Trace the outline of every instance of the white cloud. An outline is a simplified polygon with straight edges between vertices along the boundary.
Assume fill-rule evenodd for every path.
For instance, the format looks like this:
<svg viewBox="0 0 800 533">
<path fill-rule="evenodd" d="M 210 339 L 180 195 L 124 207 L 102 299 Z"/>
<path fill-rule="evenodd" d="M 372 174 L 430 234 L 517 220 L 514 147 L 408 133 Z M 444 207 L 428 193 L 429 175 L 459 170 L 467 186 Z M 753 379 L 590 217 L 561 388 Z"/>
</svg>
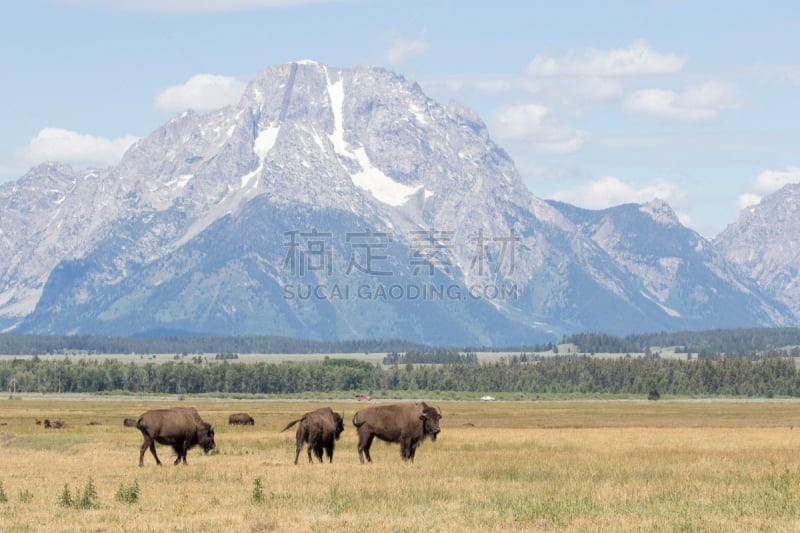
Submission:
<svg viewBox="0 0 800 533">
<path fill-rule="evenodd" d="M 414 39 L 405 39 L 396 37 L 391 40 L 389 48 L 386 52 L 386 56 L 389 62 L 394 65 L 402 65 L 408 60 L 413 57 L 420 56 L 424 56 L 429 51 L 429 46 L 426 40 L 422 37 Z"/>
<path fill-rule="evenodd" d="M 191 109 L 199 113 L 215 110 L 237 102 L 243 93 L 246 86 L 245 83 L 235 78 L 217 75 L 205 74 L 199 74 L 189 78 L 186 83 L 168 87 L 159 91 L 154 99 L 154 107 L 159 111 L 167 113 L 176 113 Z"/>
<path fill-rule="evenodd" d="M 669 203 L 675 202 L 682 203 L 687 194 L 674 184 L 661 180 L 657 180 L 638 188 L 633 187 L 612 176 L 607 176 L 572 189 L 558 192 L 552 195 L 553 199 L 588 209 L 602 209 L 626 203 L 644 203 L 659 198 Z"/>
<path fill-rule="evenodd" d="M 764 171 L 757 177 L 753 187 L 757 191 L 766 194 L 774 192 L 788 184 L 800 182 L 800 168 L 796 167 L 789 167 L 784 170 L 775 170 L 769 169 Z"/>
<path fill-rule="evenodd" d="M 57 161 L 79 167 L 94 166 L 110 166 L 118 163 L 124 153 L 138 138 L 134 136 L 125 136 L 114 139 L 109 139 L 59 128 L 45 128 L 40 131 L 21 152 L 21 159 L 29 165 L 36 165 L 46 161 Z"/>
<path fill-rule="evenodd" d="M 490 75 L 466 76 L 456 77 L 427 78 L 418 80 L 427 92 L 437 94 L 441 99 L 451 98 L 460 93 L 464 99 L 469 99 L 472 93 L 481 93 L 489 95 L 493 98 L 501 98 L 507 100 L 511 98 L 535 98 L 539 101 L 544 101 L 573 110 L 601 102 L 619 101 L 626 93 L 625 85 L 620 79 L 595 76 L 556 78 L 531 77 L 522 75 L 512 76 Z M 511 96 L 503 95 L 508 92 Z"/>
<path fill-rule="evenodd" d="M 703 85 L 692 87 L 680 93 L 674 91 L 658 89 L 651 89 L 635 91 L 626 97 L 622 105 L 624 110 L 630 113 L 648 116 L 662 120 L 681 122 L 710 122 L 716 120 L 721 112 L 742 107 L 743 103 L 738 95 L 736 87 L 729 84 L 714 82 L 708 82 Z"/>
<path fill-rule="evenodd" d="M 628 49 L 620 49 L 600 50 L 593 48 L 574 50 L 561 57 L 554 57 L 547 54 L 537 54 L 527 68 L 527 74 L 535 76 L 616 76 L 670 73 L 680 71 L 687 63 L 687 58 L 669 54 L 663 54 L 653 51 L 645 40 L 637 40 Z"/>
<path fill-rule="evenodd" d="M 750 191 L 744 193 L 739 196 L 739 207 L 742 209 L 759 203 L 764 196 L 773 193 L 787 184 L 796 183 L 800 183 L 800 168 L 796 167 L 788 167 L 784 170 L 778 170 L 768 169 L 762 172 L 750 186 Z"/>
<path fill-rule="evenodd" d="M 534 80 L 520 76 L 478 75 L 464 76 L 433 77 L 416 80 L 424 87 L 426 92 L 441 93 L 443 98 L 452 98 L 455 93 L 488 93 L 494 95 L 511 92 L 518 92 L 528 94 L 537 94 L 543 85 L 539 80 Z"/>
<path fill-rule="evenodd" d="M 251 9 L 281 7 L 289 7 L 307 4 L 313 4 L 332 3 L 341 0 L 112 0 L 57 0 L 62 4 L 110 10 L 155 12 L 166 13 L 202 13 L 219 12 L 242 11 Z"/>
<path fill-rule="evenodd" d="M 762 196 L 757 194 L 751 193 L 744 193 L 738 196 L 739 204 L 739 208 L 743 209 L 747 207 L 759 204 L 761 202 Z"/>
<path fill-rule="evenodd" d="M 562 123 L 552 117 L 549 109 L 544 106 L 535 104 L 522 104 L 503 109 L 496 114 L 493 126 L 493 131 L 498 138 L 523 143 L 528 147 L 538 153 L 555 154 L 563 154 L 576 152 L 589 140 L 590 136 L 587 132 L 577 129 Z"/>
</svg>

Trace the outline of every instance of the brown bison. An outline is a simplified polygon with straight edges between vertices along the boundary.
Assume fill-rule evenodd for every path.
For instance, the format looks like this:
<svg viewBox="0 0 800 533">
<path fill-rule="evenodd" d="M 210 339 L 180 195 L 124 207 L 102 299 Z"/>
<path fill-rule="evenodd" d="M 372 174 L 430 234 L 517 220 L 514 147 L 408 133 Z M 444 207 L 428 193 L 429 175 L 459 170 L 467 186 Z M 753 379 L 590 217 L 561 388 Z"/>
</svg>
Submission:
<svg viewBox="0 0 800 533">
<path fill-rule="evenodd" d="M 358 433 L 358 450 L 360 461 L 364 464 L 364 456 L 371 463 L 371 457 L 369 452 L 372 442 L 375 437 L 390 443 L 400 443 L 402 459 L 413 463 L 416 449 L 427 436 L 434 442 L 440 430 L 439 423 L 441 416 L 441 411 L 429 406 L 423 402 L 390 405 L 380 405 L 366 408 L 356 412 L 353 418 L 353 423 Z"/>
<path fill-rule="evenodd" d="M 296 432 L 296 455 L 294 463 L 298 465 L 298 459 L 304 443 L 308 443 L 307 450 L 309 463 L 313 463 L 312 450 L 319 461 L 323 462 L 323 450 L 331 463 L 332 461 L 335 442 L 344 430 L 343 415 L 335 412 L 327 406 L 305 414 L 299 419 L 292 421 L 281 431 L 285 431 L 299 422 Z"/>
<path fill-rule="evenodd" d="M 229 425 L 254 425 L 254 418 L 246 413 L 234 413 L 229 416 Z"/>
<path fill-rule="evenodd" d="M 142 414 L 135 422 L 131 419 L 124 419 L 124 425 L 138 428 L 145 438 L 140 450 L 139 466 L 143 468 L 143 458 L 145 451 L 149 448 L 156 462 L 160 467 L 161 463 L 156 453 L 155 443 L 171 445 L 177 454 L 175 465 L 182 461 L 185 465 L 188 450 L 199 444 L 206 454 L 215 448 L 214 431 L 211 425 L 203 421 L 195 408 L 191 407 L 172 407 L 174 408 L 150 410 Z"/>
</svg>

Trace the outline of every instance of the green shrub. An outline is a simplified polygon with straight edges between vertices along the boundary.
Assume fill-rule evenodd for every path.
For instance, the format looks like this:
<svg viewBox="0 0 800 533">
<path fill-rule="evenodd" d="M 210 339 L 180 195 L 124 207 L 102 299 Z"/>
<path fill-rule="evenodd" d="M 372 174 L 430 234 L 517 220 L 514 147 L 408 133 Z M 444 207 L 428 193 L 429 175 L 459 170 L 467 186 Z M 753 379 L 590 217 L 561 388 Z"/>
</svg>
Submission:
<svg viewBox="0 0 800 533">
<path fill-rule="evenodd" d="M 262 503 L 264 499 L 263 489 L 260 478 L 255 478 L 254 483 L 251 499 L 252 503 Z"/>
<path fill-rule="evenodd" d="M 65 483 L 58 501 L 59 505 L 63 507 L 73 507 L 73 500 L 68 484 Z"/>
<path fill-rule="evenodd" d="M 131 485 L 126 487 L 122 485 L 120 485 L 115 495 L 115 500 L 119 502 L 126 503 L 136 503 L 139 498 L 140 489 L 137 480 Z"/>
<path fill-rule="evenodd" d="M 68 507 L 76 509 L 96 509 L 99 505 L 97 499 L 98 497 L 96 489 L 90 477 L 82 493 L 76 490 L 74 497 L 69 488 L 68 484 L 65 483 L 58 503 L 63 507 Z"/>
</svg>

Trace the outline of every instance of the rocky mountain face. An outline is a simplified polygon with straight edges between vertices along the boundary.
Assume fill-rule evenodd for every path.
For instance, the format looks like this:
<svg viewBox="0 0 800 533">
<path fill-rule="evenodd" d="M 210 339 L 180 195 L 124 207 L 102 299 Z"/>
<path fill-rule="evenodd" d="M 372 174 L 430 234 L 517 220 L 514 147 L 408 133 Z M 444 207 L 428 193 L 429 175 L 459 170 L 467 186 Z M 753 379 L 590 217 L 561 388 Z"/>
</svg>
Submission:
<svg viewBox="0 0 800 533">
<path fill-rule="evenodd" d="M 800 320 L 800 247 L 800 184 L 789 184 L 765 198 L 757 205 L 744 209 L 735 223 L 727 227 L 714 241 L 714 245 L 727 260 L 755 283 L 763 293 L 784 304 L 790 310 L 788 322 L 796 325 Z"/>
<path fill-rule="evenodd" d="M 270 67 L 252 80 L 238 104 L 205 115 L 185 112 L 130 148 L 117 167 L 76 172 L 58 163 L 39 166 L 18 181 L 0 187 L 0 242 L 6 252 L 0 259 L 0 328 L 22 332 L 139 335 L 182 332 L 229 335 L 262 334 L 324 339 L 395 338 L 446 345 L 505 345 L 546 341 L 574 331 L 628 332 L 782 324 L 787 310 L 741 278 L 704 238 L 681 226 L 668 206 L 659 201 L 595 212 L 537 199 L 525 187 L 508 155 L 492 141 L 480 117 L 455 102 L 443 105 L 426 97 L 418 86 L 393 73 L 374 68 L 338 69 L 306 61 Z"/>
<path fill-rule="evenodd" d="M 629 204 L 598 211 L 585 210 L 565 204 L 553 202 L 562 212 L 577 224 L 579 233 L 597 244 L 624 274 L 624 278 L 633 282 L 632 290 L 638 290 L 641 296 L 658 306 L 672 321 L 663 323 L 667 330 L 698 329 L 697 324 L 703 324 L 702 328 L 749 327 L 785 323 L 788 309 L 760 293 L 754 283 L 741 275 L 711 243 L 693 231 L 681 225 L 674 211 L 662 200 L 654 200 L 642 205 Z"/>
</svg>

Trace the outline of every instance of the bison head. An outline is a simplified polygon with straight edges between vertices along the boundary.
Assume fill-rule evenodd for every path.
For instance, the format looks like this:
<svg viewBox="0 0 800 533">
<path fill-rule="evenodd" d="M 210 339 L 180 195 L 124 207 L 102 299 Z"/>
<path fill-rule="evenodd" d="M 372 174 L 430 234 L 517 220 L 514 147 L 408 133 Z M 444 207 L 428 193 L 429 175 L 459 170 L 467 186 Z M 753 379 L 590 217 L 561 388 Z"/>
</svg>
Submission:
<svg viewBox="0 0 800 533">
<path fill-rule="evenodd" d="M 197 433 L 198 437 L 198 443 L 202 448 L 205 454 L 216 448 L 215 447 L 214 432 L 213 427 L 209 424 L 204 422 L 198 429 Z"/>
<path fill-rule="evenodd" d="M 440 429 L 439 422 L 442 417 L 441 415 L 441 411 L 429 406 L 425 406 L 420 417 L 423 422 L 423 435 L 430 437 L 431 441 L 435 442 Z"/>
<path fill-rule="evenodd" d="M 335 425 L 335 439 L 338 440 L 341 434 L 344 430 L 343 418 L 343 414 L 341 414 L 334 412 L 333 417 Z"/>
</svg>

